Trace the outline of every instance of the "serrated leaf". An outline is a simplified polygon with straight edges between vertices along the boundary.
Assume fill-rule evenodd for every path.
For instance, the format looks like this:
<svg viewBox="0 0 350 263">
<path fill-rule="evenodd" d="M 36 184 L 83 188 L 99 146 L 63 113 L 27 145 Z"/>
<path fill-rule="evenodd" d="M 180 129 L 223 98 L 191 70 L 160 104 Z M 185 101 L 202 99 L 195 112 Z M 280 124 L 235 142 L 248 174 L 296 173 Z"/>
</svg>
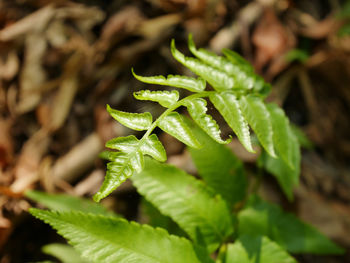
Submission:
<svg viewBox="0 0 350 263">
<path fill-rule="evenodd" d="M 138 147 L 140 143 L 138 139 L 133 135 L 129 135 L 131 136 L 124 137 L 120 137 L 114 138 L 108 141 L 107 141 L 105 146 L 112 149 L 116 149 L 126 153 L 135 151 L 135 147 L 136 149 Z"/>
<path fill-rule="evenodd" d="M 170 216 L 195 242 L 206 246 L 212 252 L 232 233 L 233 229 L 230 213 L 225 202 L 217 195 L 206 187 L 202 182 L 187 174 L 183 171 L 173 166 L 158 163 L 153 160 L 147 160 L 144 171 L 132 177 L 133 183 L 141 194 L 164 214 Z"/>
<path fill-rule="evenodd" d="M 133 70 L 132 72 L 135 78 L 142 82 L 151 84 L 164 85 L 180 88 L 186 89 L 192 92 L 200 92 L 204 90 L 206 86 L 205 80 L 201 78 L 194 78 L 185 76 L 177 75 L 169 75 L 165 78 L 163 75 L 157 76 L 145 77 L 137 75 L 136 75 Z"/>
<path fill-rule="evenodd" d="M 249 128 L 240 108 L 240 105 L 234 94 L 227 92 L 219 92 L 209 96 L 210 100 L 223 117 L 227 123 L 235 133 L 242 144 L 249 152 L 255 152 L 252 147 L 251 142 Z"/>
<path fill-rule="evenodd" d="M 253 130 L 256 134 L 260 142 L 265 149 L 272 157 L 277 157 L 274 150 L 273 137 L 273 132 L 270 115 L 266 107 L 261 98 L 251 95 L 246 96 L 242 96 L 239 101 L 243 115 Z"/>
<path fill-rule="evenodd" d="M 226 253 L 224 263 L 296 263 L 298 262 L 279 246 L 268 238 L 264 236 L 249 236 L 245 235 L 236 240 L 234 244 L 228 244 Z"/>
<path fill-rule="evenodd" d="M 143 155 L 138 150 L 133 152 L 129 153 L 120 152 L 115 160 L 107 164 L 107 170 L 105 178 L 103 183 L 99 190 L 93 197 L 94 201 L 98 202 L 107 196 L 113 191 L 122 183 L 127 179 L 132 176 L 135 170 L 139 171 L 142 170 L 143 164 Z"/>
<path fill-rule="evenodd" d="M 146 130 L 151 126 L 152 122 L 152 116 L 149 112 L 141 113 L 132 113 L 120 111 L 113 109 L 108 105 L 107 106 L 107 110 L 113 118 L 125 126 L 131 129 L 140 131 L 142 130 Z"/>
<path fill-rule="evenodd" d="M 270 114 L 270 119 L 272 124 L 273 132 L 273 140 L 275 148 L 279 155 L 286 163 L 293 170 L 298 164 L 295 163 L 295 158 L 293 158 L 293 144 L 297 143 L 295 136 L 291 129 L 288 118 L 285 115 L 282 109 L 275 104 L 267 104 L 266 107 Z"/>
<path fill-rule="evenodd" d="M 179 62 L 204 79 L 216 90 L 220 91 L 223 90 L 229 90 L 235 88 L 235 79 L 231 76 L 224 72 L 208 65 L 202 62 L 197 59 L 189 57 L 185 57 L 181 52 L 176 49 L 174 40 L 172 40 L 171 45 L 171 51 L 174 58 Z"/>
<path fill-rule="evenodd" d="M 214 53 L 204 49 L 199 49 L 197 50 L 190 34 L 189 39 L 189 48 L 192 54 L 194 55 L 204 63 L 208 64 L 208 65 L 213 67 L 218 70 L 223 72 L 235 79 L 235 86 L 231 88 L 252 89 L 254 85 L 254 78 L 255 74 L 250 72 L 250 75 L 247 75 L 246 71 L 242 69 L 240 64 L 236 63 L 232 63 L 229 59 L 219 56 Z"/>
<path fill-rule="evenodd" d="M 232 151 L 225 146 L 217 143 L 207 136 L 204 132 L 197 128 L 193 130 L 199 141 L 203 144 L 203 148 L 199 149 L 188 148 L 194 162 L 198 170 L 200 177 L 202 177 L 206 184 L 222 196 L 229 206 L 229 207 L 233 207 L 237 202 L 242 201 L 246 194 L 247 182 L 244 171 L 242 162 L 232 153 Z"/>
<path fill-rule="evenodd" d="M 171 106 L 177 102 L 179 98 L 179 92 L 175 90 L 169 91 L 163 90 L 165 91 L 158 91 L 142 90 L 140 91 L 134 92 L 134 97 L 139 100 L 144 100 L 157 102 L 162 106 L 167 108 Z"/>
<path fill-rule="evenodd" d="M 332 254 L 339 254 L 344 251 L 313 227 L 301 221 L 292 214 L 283 212 L 279 207 L 268 203 L 253 195 L 244 209 L 238 215 L 239 224 L 238 235 L 263 235 L 267 236 L 272 240 L 279 244 L 283 248 L 292 253 Z"/>
<path fill-rule="evenodd" d="M 25 196 L 41 204 L 50 209 L 63 212 L 66 211 L 78 211 L 96 214 L 107 215 L 112 216 L 118 216 L 110 211 L 109 211 L 103 206 L 87 199 L 72 196 L 64 194 L 51 194 L 43 192 L 31 190 L 25 192 Z"/>
<path fill-rule="evenodd" d="M 49 224 L 58 231 L 59 234 L 68 239 L 70 243 L 81 253 L 83 257 L 99 263 L 153 263 L 157 262 L 162 263 L 200 263 L 193 248 L 188 240 L 174 236 L 169 235 L 165 230 L 159 229 L 154 229 L 146 225 L 140 225 L 134 222 L 130 223 L 123 219 L 120 219 L 73 212 L 63 213 L 33 209 L 30 209 L 31 214 Z"/>
<path fill-rule="evenodd" d="M 217 142 L 223 144 L 227 144 L 230 140 L 231 139 L 223 140 L 222 140 L 221 136 L 221 132 L 219 127 L 215 120 L 211 117 L 211 115 L 206 114 L 207 110 L 206 104 L 207 106 L 207 101 L 201 98 L 196 98 L 198 99 L 194 99 L 186 101 L 185 105 L 187 108 L 190 115 L 200 128 L 204 130 L 209 136 Z"/>
<path fill-rule="evenodd" d="M 193 134 L 191 130 L 186 124 L 183 120 L 181 115 L 176 112 L 172 112 L 159 121 L 158 126 L 161 129 L 167 133 L 178 139 L 178 140 L 191 147 L 198 148 L 202 147 L 201 146 L 200 144 Z"/>
<path fill-rule="evenodd" d="M 42 249 L 42 251 L 46 254 L 50 255 L 57 258 L 63 263 L 73 263 L 71 262 L 78 263 L 85 263 L 92 262 L 82 258 L 78 252 L 71 246 L 64 244 L 57 243 L 53 243 L 51 244 L 45 245 Z"/>
<path fill-rule="evenodd" d="M 145 155 L 149 155 L 155 159 L 161 162 L 165 162 L 167 159 L 166 153 L 164 148 L 162 144 L 158 139 L 158 137 L 154 134 L 153 134 L 148 137 L 145 140 L 141 146 L 141 152 Z"/>
</svg>

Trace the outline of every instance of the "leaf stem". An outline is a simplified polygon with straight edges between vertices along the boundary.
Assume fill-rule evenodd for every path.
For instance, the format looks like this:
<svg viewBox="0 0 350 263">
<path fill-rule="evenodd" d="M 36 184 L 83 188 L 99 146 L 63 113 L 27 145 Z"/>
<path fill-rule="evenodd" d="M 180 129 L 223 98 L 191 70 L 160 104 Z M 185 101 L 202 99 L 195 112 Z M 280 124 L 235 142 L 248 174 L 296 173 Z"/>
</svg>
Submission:
<svg viewBox="0 0 350 263">
<path fill-rule="evenodd" d="M 210 95 L 215 93 L 217 91 L 204 91 L 202 92 L 193 94 L 180 100 L 176 103 L 163 112 L 152 124 L 148 129 L 141 139 L 140 141 L 142 141 L 147 138 L 158 125 L 161 120 L 162 120 L 169 114 L 181 106 L 184 106 L 186 102 L 187 101 L 198 98 L 209 97 Z"/>
</svg>

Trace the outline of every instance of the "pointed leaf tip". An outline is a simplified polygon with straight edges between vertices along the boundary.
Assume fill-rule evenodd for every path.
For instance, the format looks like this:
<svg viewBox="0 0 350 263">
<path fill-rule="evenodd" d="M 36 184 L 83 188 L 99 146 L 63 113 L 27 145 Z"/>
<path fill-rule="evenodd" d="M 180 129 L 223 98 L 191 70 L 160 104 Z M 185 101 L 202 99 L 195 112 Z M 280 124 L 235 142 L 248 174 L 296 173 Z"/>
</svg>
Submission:
<svg viewBox="0 0 350 263">
<path fill-rule="evenodd" d="M 125 112 L 113 109 L 107 104 L 107 110 L 112 117 L 123 125 L 131 129 L 140 131 L 145 130 L 146 130 L 151 126 L 152 122 L 152 116 L 149 112 L 141 113 L 133 113 Z"/>
</svg>

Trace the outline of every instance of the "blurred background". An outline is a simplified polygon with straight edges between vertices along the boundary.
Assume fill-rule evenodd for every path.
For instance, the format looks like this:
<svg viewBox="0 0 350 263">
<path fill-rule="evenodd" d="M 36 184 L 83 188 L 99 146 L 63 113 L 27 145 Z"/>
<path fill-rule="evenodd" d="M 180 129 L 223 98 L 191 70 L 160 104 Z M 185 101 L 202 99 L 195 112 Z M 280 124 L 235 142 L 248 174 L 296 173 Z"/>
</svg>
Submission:
<svg viewBox="0 0 350 263">
<path fill-rule="evenodd" d="M 257 72 L 274 86 L 268 99 L 282 106 L 293 123 L 306 134 L 300 185 L 295 191 L 295 201 L 291 204 L 285 199 L 274 178 L 266 174 L 261 192 L 264 197 L 278 203 L 304 220 L 350 251 L 350 1 L 332 0 L 147 0 L 70 1 L 66 0 L 1 0 L 0 5 L 0 263 L 37 261 L 45 259 L 41 246 L 60 239 L 50 227 L 36 220 L 26 212 L 33 203 L 22 195 L 26 190 L 35 189 L 53 193 L 61 192 L 90 198 L 102 184 L 106 164 L 97 157 L 104 148 L 104 143 L 113 137 L 130 134 L 129 130 L 110 118 L 105 109 L 107 103 L 120 110 L 135 112 L 149 111 L 156 115 L 162 110 L 153 104 L 134 100 L 132 92 L 146 87 L 132 77 L 131 66 L 140 75 L 192 74 L 172 58 L 169 47 L 171 39 L 175 39 L 179 49 L 188 55 L 187 38 L 191 32 L 197 45 L 219 53 L 224 48 L 234 49 L 252 63 Z M 147 222 L 140 197 L 128 180 L 110 196 L 103 201 L 104 205 L 132 220 Z M 197 173 L 183 144 L 165 134 L 159 134 L 168 154 L 170 162 L 192 173 Z M 300 262 L 350 262 L 349 252 L 342 256 L 296 256 Z M 246 153 L 237 140 L 228 145 L 249 168 L 256 160 L 257 156 Z M 221 124 L 224 133 L 230 131 Z"/>
</svg>

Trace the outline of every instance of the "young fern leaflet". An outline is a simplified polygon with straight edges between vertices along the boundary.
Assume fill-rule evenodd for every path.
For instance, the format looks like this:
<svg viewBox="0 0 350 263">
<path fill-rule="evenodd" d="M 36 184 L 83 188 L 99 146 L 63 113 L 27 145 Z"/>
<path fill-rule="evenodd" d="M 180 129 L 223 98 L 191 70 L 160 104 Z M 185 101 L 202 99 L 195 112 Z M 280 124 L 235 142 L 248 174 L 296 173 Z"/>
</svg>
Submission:
<svg viewBox="0 0 350 263">
<path fill-rule="evenodd" d="M 207 112 L 207 99 L 211 102 L 231 128 L 247 151 L 254 152 L 251 141 L 249 126 L 253 130 L 262 146 L 272 158 L 276 158 L 284 163 L 292 170 L 299 171 L 298 167 L 300 159 L 295 155 L 300 155 L 298 143 L 282 110 L 275 105 L 267 104 L 263 101 L 270 89 L 270 85 L 264 82 L 263 78 L 255 74 L 251 65 L 235 52 L 228 50 L 223 51 L 224 56 L 219 56 L 206 50 L 196 48 L 190 35 L 188 45 L 191 52 L 195 57 L 186 57 L 176 49 L 174 39 L 171 44 L 171 51 L 174 58 L 179 62 L 199 76 L 198 78 L 177 75 L 142 77 L 132 71 L 135 78 L 142 82 L 146 83 L 185 89 L 194 93 L 179 100 L 179 94 L 176 90 L 168 91 L 157 91 L 143 90 L 133 93 L 136 99 L 156 102 L 167 109 L 154 121 L 150 113 L 131 113 L 119 111 L 107 106 L 108 111 L 112 117 L 127 127 L 136 130 L 145 132 L 141 139 L 131 136 L 115 138 L 106 143 L 106 147 L 120 151 L 107 153 L 108 161 L 106 177 L 100 189 L 94 196 L 94 201 L 99 201 L 108 195 L 135 172 L 141 172 L 144 166 L 144 155 L 148 155 L 160 162 L 167 161 L 166 153 L 162 144 L 152 132 L 157 127 L 176 138 L 188 146 L 195 148 L 201 147 L 193 133 L 176 109 L 183 106 L 187 109 L 194 122 L 213 139 L 217 142 L 223 144 L 230 142 L 231 138 L 223 139 L 218 124 Z M 212 90 L 206 90 L 207 83 L 211 85 Z"/>
</svg>

